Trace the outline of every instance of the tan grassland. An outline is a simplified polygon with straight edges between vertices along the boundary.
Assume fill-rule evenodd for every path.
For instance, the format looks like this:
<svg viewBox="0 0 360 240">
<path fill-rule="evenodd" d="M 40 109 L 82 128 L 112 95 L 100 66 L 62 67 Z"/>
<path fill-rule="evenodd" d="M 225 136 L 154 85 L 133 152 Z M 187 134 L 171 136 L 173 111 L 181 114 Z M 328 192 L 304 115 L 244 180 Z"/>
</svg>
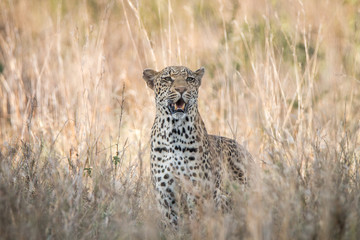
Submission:
<svg viewBox="0 0 360 240">
<path fill-rule="evenodd" d="M 197 1 L 167 0 L 79 0 L 0 0 L 0 239 L 360 239 L 360 2 L 355 0 L 203 0 Z M 155 113 L 154 95 L 142 79 L 142 69 L 147 68 L 161 69 L 169 65 L 184 65 L 194 70 L 204 65 L 206 71 L 200 91 L 199 108 L 209 133 L 230 137 L 247 146 L 254 157 L 257 168 L 251 187 L 245 189 L 230 181 L 227 187 L 232 196 L 233 209 L 225 214 L 206 206 L 199 206 L 201 214 L 197 220 L 184 217 L 176 230 L 163 227 L 154 197 L 149 168 L 149 137 Z"/>
</svg>

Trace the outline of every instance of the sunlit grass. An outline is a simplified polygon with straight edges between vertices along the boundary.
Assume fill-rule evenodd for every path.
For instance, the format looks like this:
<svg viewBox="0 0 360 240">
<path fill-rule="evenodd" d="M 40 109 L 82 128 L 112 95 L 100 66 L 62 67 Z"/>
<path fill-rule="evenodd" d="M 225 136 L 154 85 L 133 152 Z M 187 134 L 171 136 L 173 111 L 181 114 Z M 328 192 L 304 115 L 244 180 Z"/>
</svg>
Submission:
<svg viewBox="0 0 360 240">
<path fill-rule="evenodd" d="M 358 239 L 360 235 L 359 143 L 360 95 L 360 4 L 356 1 L 200 1 L 194 2 L 154 0 L 150 1 L 85 1 L 0 1 L 0 237 L 7 239 L 166 239 L 212 239 Z M 222 214 L 204 206 L 199 220 L 183 219 L 177 231 L 163 228 L 154 198 L 149 169 L 149 137 L 155 113 L 153 94 L 141 77 L 144 68 L 161 69 L 168 65 L 185 65 L 194 70 L 204 65 L 206 71 L 200 91 L 199 108 L 209 133 L 230 137 L 247 146 L 255 159 L 257 167 L 250 188 L 244 190 L 235 184 L 229 186 L 234 207 L 230 213 Z"/>
</svg>

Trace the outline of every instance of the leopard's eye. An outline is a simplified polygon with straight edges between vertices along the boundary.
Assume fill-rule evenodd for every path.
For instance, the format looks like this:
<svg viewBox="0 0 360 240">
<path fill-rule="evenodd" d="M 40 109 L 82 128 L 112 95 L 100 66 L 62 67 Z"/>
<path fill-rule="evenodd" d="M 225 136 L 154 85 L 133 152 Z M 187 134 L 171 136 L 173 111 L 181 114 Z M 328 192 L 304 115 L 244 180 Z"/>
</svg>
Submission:
<svg viewBox="0 0 360 240">
<path fill-rule="evenodd" d="M 195 80 L 195 78 L 191 77 L 187 77 L 187 81 L 190 82 L 194 82 Z"/>
<path fill-rule="evenodd" d="M 164 81 L 171 82 L 173 81 L 171 77 L 164 77 L 162 78 Z"/>
</svg>

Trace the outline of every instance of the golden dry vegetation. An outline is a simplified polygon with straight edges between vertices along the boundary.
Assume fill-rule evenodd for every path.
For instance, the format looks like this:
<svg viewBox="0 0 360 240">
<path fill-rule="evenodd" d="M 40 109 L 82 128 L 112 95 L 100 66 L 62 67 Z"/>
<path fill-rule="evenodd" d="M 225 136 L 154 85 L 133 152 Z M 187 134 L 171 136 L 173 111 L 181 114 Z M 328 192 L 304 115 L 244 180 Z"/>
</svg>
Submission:
<svg viewBox="0 0 360 240">
<path fill-rule="evenodd" d="M 203 0 L 199 1 L 73 0 L 0 0 L 0 239 L 360 239 L 360 120 L 360 2 L 355 0 L 290 0 Z M 225 215 L 204 206 L 199 221 L 184 218 L 177 231 L 163 227 L 154 199 L 149 170 L 149 137 L 155 111 L 153 94 L 141 78 L 143 68 L 161 69 L 168 65 L 185 65 L 194 70 L 203 65 L 206 69 L 199 98 L 199 108 L 209 132 L 230 137 L 245 144 L 254 157 L 258 168 L 253 185 L 244 191 L 233 183 L 228 189 L 233 195 L 233 209 Z"/>
</svg>

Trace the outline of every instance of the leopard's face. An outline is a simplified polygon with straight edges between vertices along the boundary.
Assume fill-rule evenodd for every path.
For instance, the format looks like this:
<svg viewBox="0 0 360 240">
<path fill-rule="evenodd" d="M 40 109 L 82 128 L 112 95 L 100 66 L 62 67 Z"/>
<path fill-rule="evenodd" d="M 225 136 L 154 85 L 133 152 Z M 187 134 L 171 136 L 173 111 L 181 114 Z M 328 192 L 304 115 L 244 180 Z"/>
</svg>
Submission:
<svg viewBox="0 0 360 240">
<path fill-rule="evenodd" d="M 159 72 L 149 69 L 145 69 L 143 73 L 143 77 L 149 87 L 154 90 L 156 103 L 157 112 L 163 115 L 168 115 L 176 119 L 182 119 L 189 114 L 196 113 L 197 108 L 198 90 L 200 86 L 202 77 L 204 73 L 204 68 L 201 68 L 194 72 L 187 68 L 182 66 L 173 66 L 165 68 Z"/>
</svg>

